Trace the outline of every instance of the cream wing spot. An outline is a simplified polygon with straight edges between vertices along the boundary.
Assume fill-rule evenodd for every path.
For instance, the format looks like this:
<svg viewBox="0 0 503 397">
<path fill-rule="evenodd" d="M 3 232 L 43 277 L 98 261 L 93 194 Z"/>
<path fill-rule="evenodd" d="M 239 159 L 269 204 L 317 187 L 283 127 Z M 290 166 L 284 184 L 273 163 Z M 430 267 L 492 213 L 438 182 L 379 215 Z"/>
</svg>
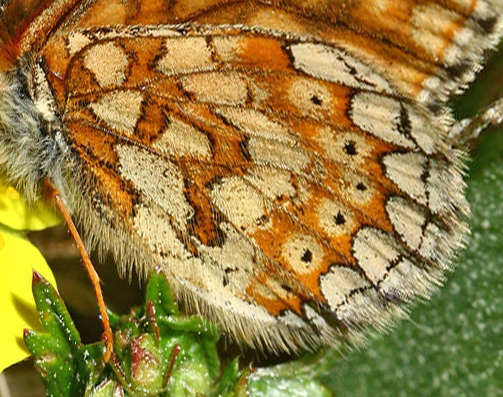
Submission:
<svg viewBox="0 0 503 397">
<path fill-rule="evenodd" d="M 91 43 L 91 40 L 85 35 L 79 32 L 73 32 L 69 34 L 67 41 L 67 49 L 69 53 L 69 55 L 73 55 L 75 54 Z"/>
<path fill-rule="evenodd" d="M 422 269 L 416 266 L 410 261 L 410 260 L 403 258 L 398 264 L 391 268 L 386 278 L 379 283 L 380 288 L 389 295 L 397 297 L 401 300 L 407 302 L 411 301 L 417 296 L 428 297 L 428 292 L 431 288 L 431 277 Z"/>
<path fill-rule="evenodd" d="M 443 172 L 434 166 L 430 168 L 430 172 L 428 176 L 428 180 L 426 188 L 429 196 L 429 205 L 432 212 L 438 214 L 449 208 L 450 204 L 452 204 L 452 200 L 450 196 L 449 197 L 450 192 L 445 191 L 446 185 L 441 182 L 447 182 L 444 177 Z"/>
<path fill-rule="evenodd" d="M 476 34 L 472 27 L 465 27 L 458 32 L 453 38 L 453 42 L 457 45 L 452 45 L 444 51 L 444 58 L 447 63 L 453 64 L 457 61 L 463 57 L 463 51 L 467 46 L 471 46 L 471 42 L 476 41 Z"/>
<path fill-rule="evenodd" d="M 364 271 L 367 276 L 374 284 L 378 284 L 385 276 L 395 261 L 398 259 L 399 253 L 394 247 L 394 241 L 383 232 L 376 229 L 368 228 L 363 228 L 358 231 L 354 240 L 353 249 L 353 255 L 357 260 L 359 265 Z"/>
<path fill-rule="evenodd" d="M 429 173 L 426 184 L 429 197 L 429 204 L 430 210 L 434 213 L 449 213 L 455 208 L 462 212 L 467 210 L 466 200 L 462 191 L 459 187 L 464 187 L 465 183 L 460 172 L 449 167 L 441 161 L 431 160 L 430 163 Z"/>
<path fill-rule="evenodd" d="M 386 210 L 390 220 L 398 234 L 402 237 L 406 244 L 413 250 L 417 250 L 422 242 L 423 236 L 423 228 L 426 222 L 426 215 L 421 209 L 405 199 L 398 197 L 391 197 L 386 204 Z"/>
<path fill-rule="evenodd" d="M 119 159 L 119 171 L 122 177 L 132 182 L 134 186 L 152 201 L 158 205 L 168 214 L 174 218 L 173 222 L 182 227 L 186 227 L 187 221 L 193 214 L 193 209 L 187 201 L 184 194 L 184 185 L 182 173 L 173 163 L 166 159 L 155 156 L 136 146 L 125 144 L 119 144 L 116 146 Z"/>
<path fill-rule="evenodd" d="M 153 147 L 162 153 L 174 156 L 209 157 L 211 156 L 211 151 L 209 139 L 206 135 L 189 124 L 175 118 L 171 118 L 167 127 L 160 138 L 159 138 L 153 143 Z"/>
<path fill-rule="evenodd" d="M 224 62 L 235 62 L 240 60 L 240 57 L 238 56 L 238 52 L 241 46 L 247 45 L 243 43 L 244 40 L 240 37 L 217 36 L 213 38 L 213 44 L 215 52 L 217 58 Z"/>
<path fill-rule="evenodd" d="M 475 17 L 480 20 L 488 20 L 492 19 L 496 16 L 498 11 L 494 9 L 494 4 L 497 4 L 497 0 L 496 1 L 484 2 L 477 2 L 473 11 Z M 454 0 L 462 5 L 466 6 L 463 0 Z"/>
<path fill-rule="evenodd" d="M 201 102 L 225 105 L 238 105 L 243 106 L 248 98 L 248 88 L 246 80 L 237 74 L 216 72 L 214 73 L 204 73 L 187 75 L 181 78 L 181 82 L 184 90 Z"/>
<path fill-rule="evenodd" d="M 202 258 L 209 257 L 212 262 L 216 263 L 220 267 L 222 274 L 223 285 L 235 294 L 241 296 L 244 300 L 246 295 L 246 290 L 253 280 L 253 276 L 256 265 L 254 259 L 255 255 L 255 251 L 247 239 L 240 234 L 228 223 L 222 222 L 220 225 L 221 230 L 225 233 L 225 240 L 222 246 L 212 247 L 200 244 L 199 250 Z"/>
<path fill-rule="evenodd" d="M 192 257 L 181 261 L 168 257 L 163 259 L 163 264 L 168 271 L 170 276 L 182 287 L 182 293 L 188 293 L 184 297 L 189 305 L 197 305 L 203 313 L 216 315 L 215 309 L 223 310 L 226 314 L 222 319 L 221 326 L 227 331 L 236 327 L 232 316 L 238 316 L 254 320 L 248 323 L 249 328 L 240 328 L 239 331 L 245 340 L 249 340 L 255 335 L 260 334 L 261 330 L 255 324 L 263 325 L 276 323 L 275 319 L 262 307 L 253 302 L 248 301 L 246 296 L 239 293 L 240 285 L 234 285 L 235 289 L 230 289 L 230 285 L 223 282 L 226 273 L 216 263 L 203 261 L 198 258 Z M 198 301 L 192 300 L 196 296 L 202 298 L 204 303 L 212 306 L 199 306 Z"/>
<path fill-rule="evenodd" d="M 369 287 L 369 283 L 360 275 L 355 271 L 347 267 L 337 265 L 333 265 L 327 273 L 320 277 L 320 285 L 322 293 L 332 310 L 335 310 L 349 298 L 350 292 L 364 288 Z"/>
<path fill-rule="evenodd" d="M 246 148 L 249 154 L 256 164 L 263 165 L 271 165 L 298 172 L 306 169 L 311 162 L 308 154 L 294 146 L 293 146 L 255 137 L 252 137 L 247 141 Z"/>
<path fill-rule="evenodd" d="M 412 153 L 393 153 L 385 156 L 383 160 L 386 170 L 386 174 L 389 179 L 396 184 L 399 189 L 423 205 L 427 205 L 426 188 L 425 184 L 423 181 L 423 177 L 426 167 L 426 159 L 422 154 L 410 152 Z"/>
<path fill-rule="evenodd" d="M 170 75 L 182 74 L 213 70 L 215 67 L 212 57 L 211 51 L 204 37 L 185 37 L 183 38 L 168 38 L 166 41 L 166 54 L 157 62 L 157 69 L 162 73 L 169 76 Z"/>
<path fill-rule="evenodd" d="M 425 226 L 423 243 L 420 248 L 419 253 L 425 258 L 435 261 L 442 266 L 445 254 L 451 255 L 453 250 L 457 246 L 449 244 L 449 241 L 452 237 L 446 231 L 439 228 L 439 226 L 434 223 L 429 223 Z"/>
<path fill-rule="evenodd" d="M 141 114 L 141 108 L 143 100 L 143 96 L 141 92 L 135 91 L 114 91 L 104 95 L 99 101 L 88 104 L 90 108 L 98 118 L 105 122 L 111 127 L 129 136 L 134 134 L 135 128 Z"/>
<path fill-rule="evenodd" d="M 421 246 L 420 253 L 424 258 L 436 260 L 438 259 L 437 255 L 438 251 L 437 246 L 437 239 L 440 237 L 444 238 L 444 234 L 437 225 L 433 223 L 430 223 L 425 227 L 423 244 Z"/>
<path fill-rule="evenodd" d="M 254 167 L 249 174 L 244 177 L 269 199 L 274 200 L 292 197 L 296 194 L 296 190 L 291 181 L 291 173 L 287 171 L 266 167 Z"/>
<path fill-rule="evenodd" d="M 415 144 L 400 132 L 400 124 L 402 108 L 400 102 L 393 99 L 369 92 L 359 92 L 352 99 L 350 112 L 352 121 L 360 128 L 376 137 L 393 144 L 406 148 L 414 148 Z"/>
<path fill-rule="evenodd" d="M 286 262 L 294 272 L 300 275 L 310 273 L 314 270 L 319 268 L 323 264 L 324 252 L 323 248 L 312 236 L 306 235 L 295 235 L 286 240 L 282 247 L 282 256 Z"/>
<path fill-rule="evenodd" d="M 341 84 L 352 87 L 364 89 L 370 89 L 390 93 L 393 91 L 387 81 L 370 68 L 347 53 L 340 49 L 320 44 L 312 43 L 301 43 L 291 45 L 289 48 L 293 58 L 293 62 L 295 69 L 302 71 L 307 74 L 316 78 Z"/>
<path fill-rule="evenodd" d="M 152 205 L 141 205 L 138 209 L 136 216 L 134 218 L 134 228 L 138 234 L 150 248 L 152 252 L 158 256 L 158 260 L 163 257 L 167 256 L 181 260 L 188 260 L 193 256 L 185 247 L 181 241 L 177 238 L 176 234 L 171 225 L 166 213 L 161 212 L 155 204 Z"/>
<path fill-rule="evenodd" d="M 423 243 L 419 251 L 422 256 L 435 262 L 437 267 L 445 271 L 450 269 L 450 259 L 456 251 L 463 247 L 466 243 L 465 239 L 467 231 L 466 226 L 462 227 L 458 230 L 455 231 L 447 230 L 432 222 L 426 225 L 424 235 Z"/>
<path fill-rule="evenodd" d="M 423 85 L 424 89 L 418 94 L 418 102 L 423 103 L 430 103 L 437 100 L 437 94 L 438 90 L 442 89 L 443 83 L 441 79 L 438 76 L 428 77 L 428 78 L 424 80 Z"/>
<path fill-rule="evenodd" d="M 122 48 L 112 42 L 108 42 L 103 44 L 97 44 L 90 47 L 84 56 L 84 65 L 94 76 L 101 87 L 105 88 L 120 87 L 126 78 L 126 70 L 129 63 L 127 55 Z"/>
<path fill-rule="evenodd" d="M 303 307 L 306 316 L 309 320 L 310 324 L 314 325 L 316 329 L 320 332 L 324 333 L 326 335 L 330 335 L 334 332 L 322 316 L 314 310 L 310 305 L 304 304 Z"/>
<path fill-rule="evenodd" d="M 410 127 L 410 134 L 420 148 L 427 154 L 432 154 L 439 150 L 439 148 L 443 148 L 444 145 L 440 138 L 446 131 L 442 121 L 436 120 L 434 125 L 432 120 L 430 122 L 431 117 L 423 112 L 416 111 L 412 106 L 405 104 L 404 107 L 406 110 Z"/>
<path fill-rule="evenodd" d="M 266 207 L 263 199 L 254 188 L 249 185 L 243 178 L 235 176 L 223 179 L 220 183 L 214 185 L 210 194 L 213 202 L 216 206 L 237 229 L 250 233 L 256 231 L 266 215 Z"/>
<path fill-rule="evenodd" d="M 286 127 L 276 122 L 272 121 L 263 113 L 252 109 L 232 107 L 221 107 L 216 110 L 217 114 L 225 119 L 229 123 L 233 125 L 246 134 L 257 137 L 295 144 L 295 140 Z"/>
<path fill-rule="evenodd" d="M 349 297 L 347 301 L 340 306 L 336 312 L 339 319 L 349 327 L 350 331 L 350 336 L 358 340 L 363 336 L 360 332 L 370 325 L 373 329 L 383 332 L 389 326 L 390 322 L 400 317 L 404 317 L 406 313 L 397 305 L 383 299 L 383 297 L 379 291 L 373 288 L 369 288 L 363 290 L 357 291 Z"/>
<path fill-rule="evenodd" d="M 259 81 L 254 81 L 252 78 L 247 81 L 248 84 L 249 96 L 253 101 L 253 106 L 257 107 L 257 108 L 266 106 L 264 107 L 268 108 L 270 106 L 270 102 L 274 94 L 272 94 L 270 89 Z"/>
</svg>

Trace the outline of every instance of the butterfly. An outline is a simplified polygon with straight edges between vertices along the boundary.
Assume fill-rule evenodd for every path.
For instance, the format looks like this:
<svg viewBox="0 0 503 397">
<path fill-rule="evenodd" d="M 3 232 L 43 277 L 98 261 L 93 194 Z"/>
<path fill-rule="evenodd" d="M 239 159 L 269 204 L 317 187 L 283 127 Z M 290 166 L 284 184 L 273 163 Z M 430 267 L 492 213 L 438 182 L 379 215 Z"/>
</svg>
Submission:
<svg viewBox="0 0 503 397">
<path fill-rule="evenodd" d="M 107 0 L 12 0 L 4 4 L 0 21 L 0 166 L 11 180 L 31 200 L 40 194 L 44 179 L 55 187 L 90 245 L 113 252 L 125 276 L 134 268 L 144 276 L 159 266 L 186 311 L 206 315 L 240 344 L 272 352 L 298 352 L 326 345 L 357 344 L 407 315 L 411 303 L 429 296 L 452 268 L 453 257 L 466 241 L 469 208 L 465 198 L 463 175 L 465 154 L 448 135 L 453 122 L 446 100 L 464 90 L 481 67 L 482 55 L 502 37 L 503 0 L 414 1 L 347 1 Z"/>
</svg>

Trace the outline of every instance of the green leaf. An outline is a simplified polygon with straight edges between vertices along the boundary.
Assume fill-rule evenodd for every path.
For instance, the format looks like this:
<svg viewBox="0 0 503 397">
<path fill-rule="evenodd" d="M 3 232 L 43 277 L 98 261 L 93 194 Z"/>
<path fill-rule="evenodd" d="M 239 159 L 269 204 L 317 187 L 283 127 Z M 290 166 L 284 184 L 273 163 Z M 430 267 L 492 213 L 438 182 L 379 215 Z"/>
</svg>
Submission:
<svg viewBox="0 0 503 397">
<path fill-rule="evenodd" d="M 153 302 L 156 312 L 160 315 L 166 316 L 171 314 L 178 315 L 178 309 L 176 305 L 168 283 L 165 277 L 160 272 L 160 270 L 156 270 L 151 276 L 147 288 L 145 296 L 145 302 Z"/>
<path fill-rule="evenodd" d="M 81 355 L 83 350 L 79 334 L 64 304 L 56 290 L 38 273 L 34 272 L 32 289 L 40 319 L 45 333 L 29 331 L 25 332 L 25 344 L 35 358 L 35 365 L 44 376 L 42 377 L 49 396 L 62 396 L 81 395 L 84 388 L 88 373 L 85 369 L 85 360 Z"/>
<path fill-rule="evenodd" d="M 333 396 L 332 392 L 320 382 L 319 377 L 326 370 L 326 366 L 332 363 L 332 352 L 328 351 L 313 355 L 306 355 L 297 360 L 287 363 L 268 368 L 259 368 L 252 374 L 248 377 L 248 390 L 251 396 L 256 397 L 328 397 Z"/>
<path fill-rule="evenodd" d="M 33 293 L 43 328 L 54 337 L 68 342 L 72 349 L 76 349 L 81 344 L 80 335 L 76 329 L 65 305 L 54 288 L 35 271 L 33 274 Z"/>
<path fill-rule="evenodd" d="M 220 381 L 215 389 L 211 394 L 211 396 L 223 396 L 227 397 L 242 396 L 248 396 L 247 389 L 247 379 L 251 371 L 241 371 L 240 369 L 239 360 L 236 358 L 230 362 L 224 370 L 221 377 Z"/>
</svg>

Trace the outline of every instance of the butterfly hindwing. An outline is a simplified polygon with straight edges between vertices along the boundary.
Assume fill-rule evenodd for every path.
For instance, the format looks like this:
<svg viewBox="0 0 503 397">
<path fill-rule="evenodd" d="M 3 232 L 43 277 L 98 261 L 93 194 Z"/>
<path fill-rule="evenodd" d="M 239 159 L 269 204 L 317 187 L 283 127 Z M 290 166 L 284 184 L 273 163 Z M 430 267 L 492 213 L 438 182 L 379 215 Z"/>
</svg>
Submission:
<svg viewBox="0 0 503 397">
<path fill-rule="evenodd" d="M 11 25 L 20 18 L 20 4 L 14 0 L 3 14 L 4 32 L 15 31 L 17 40 L 5 41 L 11 54 L 20 53 L 19 76 L 33 102 L 28 104 L 58 160 L 53 171 L 37 170 L 37 178 L 51 178 L 92 240 L 115 252 L 126 274 L 134 261 L 142 274 L 159 264 L 188 310 L 208 315 L 240 342 L 273 350 L 295 351 L 347 339 L 358 342 L 368 329 L 381 329 L 406 312 L 408 303 L 429 294 L 442 280 L 466 234 L 462 154 L 446 139 L 451 122 L 444 100 L 470 81 L 479 65 L 482 52 L 501 36 L 501 1 L 401 2 L 243 1 L 118 1 L 54 1 L 42 6 L 34 3 L 29 25 L 13 29 Z"/>
</svg>

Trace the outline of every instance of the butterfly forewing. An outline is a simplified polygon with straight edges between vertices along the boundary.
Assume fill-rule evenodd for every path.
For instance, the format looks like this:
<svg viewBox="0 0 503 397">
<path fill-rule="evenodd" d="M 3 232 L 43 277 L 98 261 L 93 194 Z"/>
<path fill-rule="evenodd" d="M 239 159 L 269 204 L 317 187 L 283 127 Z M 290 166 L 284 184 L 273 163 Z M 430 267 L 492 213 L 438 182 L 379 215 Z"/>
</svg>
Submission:
<svg viewBox="0 0 503 397">
<path fill-rule="evenodd" d="M 463 192 L 461 153 L 446 140 L 450 120 L 443 101 L 471 79 L 483 50 L 501 36 L 501 0 L 446 3 L 429 2 L 308 2 L 190 2 L 137 1 L 49 2 L 33 10 L 30 24 L 18 34 L 19 42 L 5 41 L 20 54 L 13 70 L 24 68 L 20 83 L 26 85 L 30 98 L 27 106 L 40 118 L 40 136 L 53 143 L 52 152 L 58 154 L 57 170 L 36 172 L 38 176 L 52 179 L 92 239 L 115 252 L 126 273 L 134 261 L 142 272 L 150 272 L 158 263 L 189 310 L 206 314 L 242 343 L 274 350 L 293 351 L 346 340 L 358 341 L 366 330 L 386 327 L 395 316 L 402 316 L 413 299 L 428 296 L 433 286 L 441 282 L 456 250 L 462 245 L 467 230 L 463 220 L 468 211 Z M 4 160 L 15 178 L 26 176 L 15 171 L 15 160 Z M 16 15 L 17 0 L 3 18 Z M 42 27 L 47 35 L 41 40 L 36 28 Z"/>
</svg>

